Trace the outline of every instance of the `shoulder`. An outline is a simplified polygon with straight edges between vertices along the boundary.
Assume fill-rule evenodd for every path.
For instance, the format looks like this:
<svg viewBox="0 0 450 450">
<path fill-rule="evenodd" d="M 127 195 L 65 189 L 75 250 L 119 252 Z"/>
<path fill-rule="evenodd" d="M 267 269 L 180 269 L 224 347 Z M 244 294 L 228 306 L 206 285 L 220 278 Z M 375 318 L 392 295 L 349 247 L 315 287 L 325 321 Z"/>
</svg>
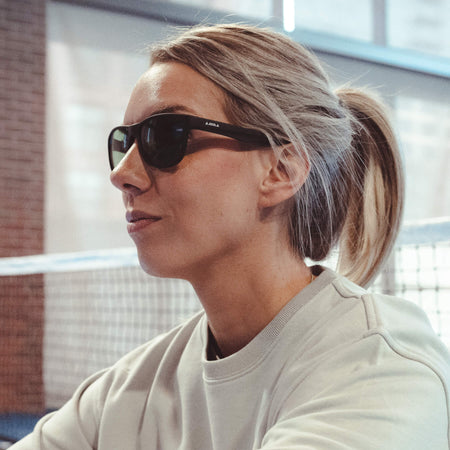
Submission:
<svg viewBox="0 0 450 450">
<path fill-rule="evenodd" d="M 203 311 L 198 313 L 178 326 L 167 332 L 156 337 L 125 355 L 112 366 L 93 375 L 83 382 L 75 393 L 72 400 L 89 404 L 97 410 L 97 415 L 101 416 L 104 408 L 110 399 L 120 393 L 121 397 L 128 392 L 146 392 L 151 388 L 153 380 L 162 367 L 170 368 L 176 366 L 187 344 L 192 338 L 204 315 Z M 197 346 L 201 352 L 201 333 L 198 329 L 199 344 Z"/>
<path fill-rule="evenodd" d="M 433 330 L 426 315 L 421 308 L 409 301 L 394 297 L 370 292 L 329 270 L 325 270 L 322 285 L 313 298 L 299 310 L 289 328 L 290 340 L 288 365 L 300 370 L 304 381 L 311 384 L 311 392 L 342 381 L 361 377 L 375 383 L 378 376 L 379 386 L 386 390 L 392 389 L 395 384 L 391 381 L 401 376 L 403 385 L 431 383 L 435 392 L 446 404 L 446 408 L 450 410 L 450 352 Z M 293 386 L 298 383 L 293 378 Z"/>
<path fill-rule="evenodd" d="M 336 275 L 332 283 L 336 298 L 334 312 L 337 327 L 346 329 L 348 333 L 348 342 L 369 341 L 373 338 L 378 339 L 398 357 L 416 361 L 432 369 L 442 379 L 449 383 L 450 352 L 438 337 L 432 327 L 425 312 L 418 306 L 410 301 L 395 297 L 378 293 L 369 292 L 341 276 Z"/>
<path fill-rule="evenodd" d="M 432 327 L 425 312 L 417 305 L 407 300 L 392 296 L 367 291 L 343 277 L 337 276 L 332 283 L 343 303 L 351 304 L 350 309 L 356 311 L 360 318 L 357 331 L 361 339 L 379 335 L 394 352 L 406 358 L 415 359 L 428 365 L 438 367 L 442 363 L 448 367 L 450 363 L 449 351 L 438 337 Z M 345 313 L 342 318 L 345 322 Z"/>
<path fill-rule="evenodd" d="M 345 368 L 344 360 L 348 362 L 348 368 L 355 371 L 355 375 L 379 380 L 379 385 L 387 392 L 394 389 L 409 391 L 409 396 L 425 403 L 439 399 L 440 404 L 446 412 L 447 420 L 450 408 L 450 352 L 434 331 L 425 312 L 417 305 L 407 300 L 392 296 L 370 292 L 353 283 L 344 277 L 337 275 L 332 283 L 337 295 L 336 308 L 339 312 L 336 316 L 336 328 L 346 337 L 334 349 L 338 357 L 337 364 Z M 397 386 L 401 379 L 402 387 Z"/>
<path fill-rule="evenodd" d="M 108 437 L 115 430 L 125 430 L 125 434 L 120 438 L 132 441 L 136 436 L 128 430 L 133 430 L 144 410 L 148 394 L 158 373 L 161 374 L 161 367 L 166 366 L 161 375 L 165 378 L 174 371 L 173 364 L 178 364 L 179 357 L 187 343 L 196 335 L 196 328 L 202 322 L 203 312 L 198 314 L 172 330 L 155 338 L 126 355 L 114 365 L 91 376 L 80 385 L 70 400 L 57 412 L 46 416 L 38 423 L 34 431 L 20 448 L 67 448 L 67 442 L 74 448 L 99 448 L 99 429 L 104 428 Z M 195 349 L 201 352 L 202 345 L 201 334 L 199 331 Z M 127 412 L 124 416 L 123 411 Z"/>
<path fill-rule="evenodd" d="M 293 342 L 288 351 L 289 357 L 279 378 L 275 399 L 278 423 L 292 423 L 307 429 L 320 419 L 324 432 L 331 423 L 335 425 L 327 431 L 339 441 L 344 441 L 357 430 L 365 436 L 363 441 L 375 443 L 365 448 L 382 448 L 382 442 L 400 443 L 394 448 L 423 448 L 426 443 L 438 443 L 434 448 L 444 448 L 441 444 L 449 440 L 450 354 L 432 329 L 424 312 L 413 303 L 393 297 L 371 293 L 338 275 L 328 273 L 328 281 L 296 315 L 295 325 L 302 338 Z M 291 326 L 292 336 L 296 330 Z"/>
<path fill-rule="evenodd" d="M 302 352 L 310 350 L 317 356 L 330 351 L 334 352 L 347 348 L 354 348 L 368 342 L 373 338 L 377 338 L 399 356 L 416 359 L 437 367 L 441 365 L 448 367 L 450 363 L 448 350 L 433 330 L 427 317 L 422 309 L 410 301 L 386 295 L 370 292 L 328 269 L 324 269 L 314 282 L 290 302 L 295 305 L 295 310 L 287 327 L 285 336 L 291 337 L 297 348 L 302 348 Z M 298 345 L 299 337 L 306 346 Z"/>
</svg>

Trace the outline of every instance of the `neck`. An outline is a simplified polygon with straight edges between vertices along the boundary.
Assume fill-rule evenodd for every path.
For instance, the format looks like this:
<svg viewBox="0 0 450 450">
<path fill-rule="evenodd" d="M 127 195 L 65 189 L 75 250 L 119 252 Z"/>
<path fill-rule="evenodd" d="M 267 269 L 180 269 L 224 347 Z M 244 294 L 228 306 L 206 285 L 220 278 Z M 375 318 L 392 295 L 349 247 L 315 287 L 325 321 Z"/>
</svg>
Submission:
<svg viewBox="0 0 450 450">
<path fill-rule="evenodd" d="M 202 276 L 191 282 L 207 314 L 209 326 L 215 338 L 223 356 L 228 356 L 244 347 L 261 331 L 298 292 L 311 282 L 312 276 L 310 270 L 303 261 L 295 257 L 289 249 L 281 255 L 278 247 L 273 255 L 261 255 L 257 258 L 245 258 L 241 256 L 233 261 L 223 261 L 219 264 L 210 266 L 207 270 L 202 272 Z"/>
</svg>

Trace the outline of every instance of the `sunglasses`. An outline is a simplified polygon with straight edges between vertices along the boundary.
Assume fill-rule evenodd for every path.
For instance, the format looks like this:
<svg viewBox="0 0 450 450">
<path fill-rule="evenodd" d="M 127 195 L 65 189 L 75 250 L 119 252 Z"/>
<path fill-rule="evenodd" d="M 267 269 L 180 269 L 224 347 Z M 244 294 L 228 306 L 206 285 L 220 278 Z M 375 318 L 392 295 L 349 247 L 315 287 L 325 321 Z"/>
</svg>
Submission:
<svg viewBox="0 0 450 450">
<path fill-rule="evenodd" d="M 191 130 L 201 130 L 235 139 L 242 142 L 266 147 L 271 145 L 266 136 L 260 131 L 189 115 L 181 114 L 164 113 L 151 116 L 136 124 L 128 126 L 118 126 L 111 131 L 108 140 L 108 152 L 111 171 L 118 165 L 135 141 L 142 159 L 147 165 L 160 169 L 170 168 L 181 162 L 187 151 L 189 135 Z M 243 151 L 249 148 L 242 148 Z"/>
</svg>

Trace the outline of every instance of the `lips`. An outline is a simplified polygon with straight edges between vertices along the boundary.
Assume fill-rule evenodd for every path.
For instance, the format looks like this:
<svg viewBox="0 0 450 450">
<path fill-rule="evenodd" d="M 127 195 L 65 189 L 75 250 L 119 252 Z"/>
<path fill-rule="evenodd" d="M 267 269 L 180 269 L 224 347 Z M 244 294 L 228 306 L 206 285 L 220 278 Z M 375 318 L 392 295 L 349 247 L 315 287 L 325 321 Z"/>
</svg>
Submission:
<svg viewBox="0 0 450 450">
<path fill-rule="evenodd" d="M 159 216 L 155 216 L 151 214 L 140 211 L 133 210 L 131 211 L 127 211 L 126 215 L 126 219 L 128 223 L 134 223 L 143 220 L 152 220 L 154 221 L 159 220 L 162 218 Z"/>
<path fill-rule="evenodd" d="M 134 233 L 141 230 L 146 227 L 152 224 L 161 220 L 161 216 L 156 216 L 146 212 L 133 210 L 134 211 L 127 211 L 126 215 L 126 219 L 128 223 L 127 228 L 129 233 Z"/>
</svg>

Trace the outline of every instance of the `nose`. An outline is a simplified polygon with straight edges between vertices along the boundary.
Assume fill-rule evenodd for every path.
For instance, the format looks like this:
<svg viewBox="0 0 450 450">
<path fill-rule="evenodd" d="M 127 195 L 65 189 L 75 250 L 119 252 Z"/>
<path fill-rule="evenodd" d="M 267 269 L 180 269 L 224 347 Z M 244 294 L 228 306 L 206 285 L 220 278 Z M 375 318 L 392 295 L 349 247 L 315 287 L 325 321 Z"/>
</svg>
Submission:
<svg viewBox="0 0 450 450">
<path fill-rule="evenodd" d="M 110 179 L 113 185 L 124 193 L 128 194 L 137 195 L 148 190 L 151 186 L 151 180 L 146 168 L 140 156 L 138 148 L 136 143 L 134 143 L 117 166 L 112 171 L 110 175 Z"/>
</svg>

